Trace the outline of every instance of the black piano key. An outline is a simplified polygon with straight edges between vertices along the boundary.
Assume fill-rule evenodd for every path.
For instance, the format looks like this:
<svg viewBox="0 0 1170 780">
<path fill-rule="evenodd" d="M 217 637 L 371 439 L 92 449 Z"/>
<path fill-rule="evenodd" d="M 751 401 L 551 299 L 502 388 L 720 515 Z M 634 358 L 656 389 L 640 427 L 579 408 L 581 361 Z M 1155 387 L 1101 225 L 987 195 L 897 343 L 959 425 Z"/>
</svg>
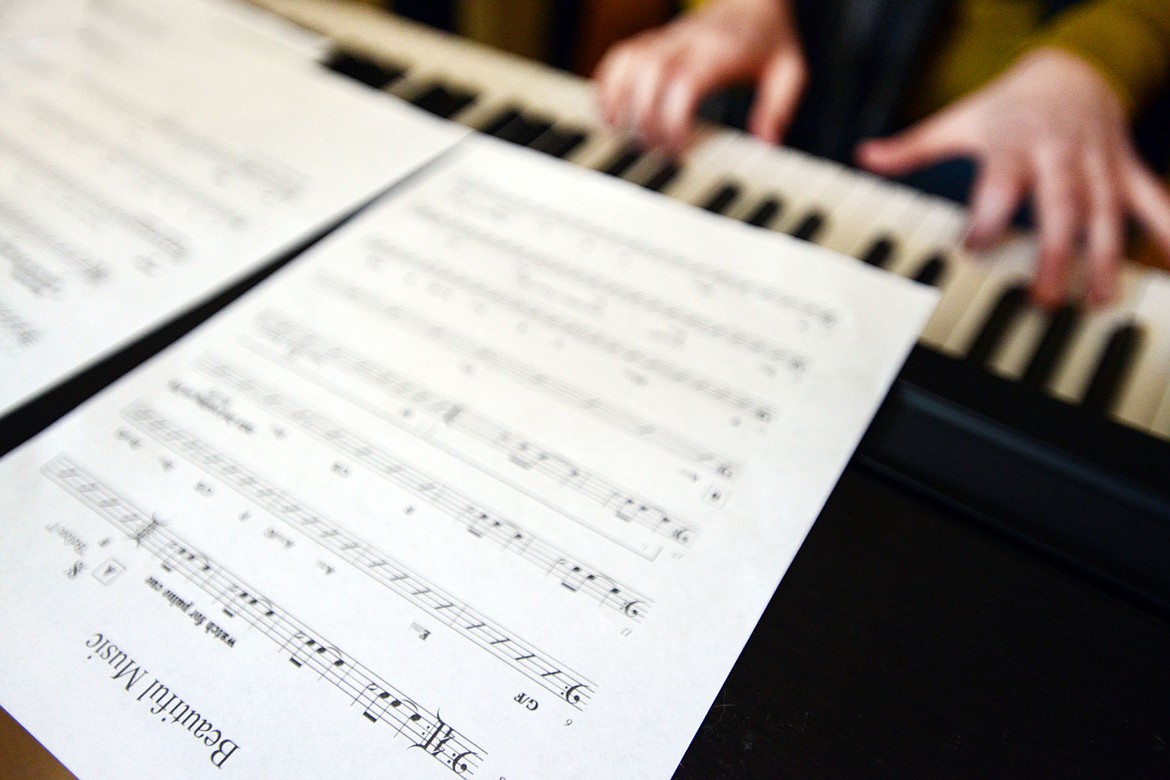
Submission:
<svg viewBox="0 0 1170 780">
<path fill-rule="evenodd" d="M 495 136 L 509 124 L 516 119 L 521 117 L 521 112 L 519 108 L 515 106 L 507 106 L 501 111 L 491 117 L 478 129 L 485 134 Z"/>
<path fill-rule="evenodd" d="M 643 154 L 640 150 L 634 147 L 624 147 L 607 163 L 601 169 L 602 172 L 613 176 L 621 176 L 630 170 L 642 158 Z"/>
<path fill-rule="evenodd" d="M 476 100 L 477 94 L 442 84 L 434 84 L 420 91 L 410 102 L 420 108 L 443 118 L 449 118 L 465 108 Z"/>
<path fill-rule="evenodd" d="M 984 322 L 966 357 L 969 361 L 979 364 L 986 364 L 1027 303 L 1028 295 L 1026 288 L 1022 286 L 1014 286 L 1004 292 Z"/>
<path fill-rule="evenodd" d="M 529 145 L 552 127 L 552 121 L 537 117 L 521 117 L 500 131 L 499 137 L 522 146 Z"/>
<path fill-rule="evenodd" d="M 1112 411 L 1141 347 L 1142 334 L 1138 325 L 1131 320 L 1118 327 L 1111 335 L 1093 374 L 1081 403 L 1083 407 L 1104 414 Z"/>
<path fill-rule="evenodd" d="M 782 211 L 782 203 L 777 197 L 767 197 L 746 217 L 745 222 L 748 224 L 759 227 L 767 227 L 770 222 Z"/>
<path fill-rule="evenodd" d="M 791 235 L 796 238 L 806 241 L 814 241 L 816 237 L 820 232 L 823 226 L 825 219 L 824 215 L 818 211 L 812 211 L 792 230 Z"/>
<path fill-rule="evenodd" d="M 895 245 L 893 239 L 888 236 L 882 236 L 875 241 L 863 255 L 860 259 L 865 263 L 880 268 L 885 267 L 893 255 Z"/>
<path fill-rule="evenodd" d="M 401 78 L 406 70 L 396 66 L 382 65 L 371 60 L 340 50 L 334 52 L 324 64 L 328 68 L 339 74 L 347 76 L 376 89 L 381 89 Z"/>
<path fill-rule="evenodd" d="M 671 162 L 666 162 L 642 183 L 642 187 L 658 192 L 665 188 L 668 184 L 676 178 L 681 169 L 675 164 Z"/>
<path fill-rule="evenodd" d="M 528 122 L 521 116 L 517 115 L 506 124 L 497 130 L 493 135 L 499 139 L 523 145 L 522 141 L 528 134 Z"/>
<path fill-rule="evenodd" d="M 1066 304 L 1053 314 L 1037 348 L 1024 371 L 1021 381 L 1027 386 L 1036 387 L 1043 387 L 1049 382 L 1071 342 L 1073 334 L 1079 326 L 1082 316 L 1080 309 L 1070 304 Z"/>
<path fill-rule="evenodd" d="M 734 183 L 725 183 L 711 194 L 705 202 L 701 204 L 701 208 L 714 213 L 723 214 L 730 205 L 740 196 L 741 192 L 740 187 Z"/>
<path fill-rule="evenodd" d="M 932 286 L 937 286 L 942 276 L 946 269 L 946 260 L 942 254 L 937 253 L 932 255 L 927 259 L 914 277 L 914 280 L 920 283 Z"/>
<path fill-rule="evenodd" d="M 588 140 L 588 134 L 581 130 L 566 130 L 554 127 L 549 129 L 533 142 L 529 148 L 537 150 L 558 158 L 564 158 Z"/>
</svg>

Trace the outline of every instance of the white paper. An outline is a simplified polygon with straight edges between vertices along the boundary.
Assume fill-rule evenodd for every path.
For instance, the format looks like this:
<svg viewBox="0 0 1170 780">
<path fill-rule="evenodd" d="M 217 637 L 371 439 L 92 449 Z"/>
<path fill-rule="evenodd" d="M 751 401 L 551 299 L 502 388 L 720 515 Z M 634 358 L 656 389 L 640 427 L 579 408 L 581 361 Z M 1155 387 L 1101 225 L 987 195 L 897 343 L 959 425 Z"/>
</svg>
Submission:
<svg viewBox="0 0 1170 780">
<path fill-rule="evenodd" d="M 279 59 L 292 64 L 309 65 L 324 58 L 331 45 L 326 37 L 296 25 L 287 19 L 264 11 L 242 0 L 87 0 L 85 24 L 109 36 L 130 36 L 153 45 L 177 45 L 183 47 L 230 46 Z"/>
<path fill-rule="evenodd" d="M 70 43 L 55 41 L 7 50 L 0 63 L 0 241 L 0 413 L 250 271 L 363 202 L 467 133 L 388 98 L 315 68 L 290 66 L 280 58 L 215 43 L 197 29 L 184 44 L 165 37 L 159 42 L 126 24 L 115 34 L 106 23 L 93 26 Z"/>
<path fill-rule="evenodd" d="M 164 766 L 171 777 L 278 776 L 544 778 L 654 778 L 672 773 L 931 309 L 934 292 L 798 241 L 703 213 L 599 175 L 478 137 L 469 140 L 199 330 L 0 463 L 2 667 L 22 672 L 0 676 L 0 702 L 72 769 L 85 777 L 146 776 Z"/>
<path fill-rule="evenodd" d="M 0 0 L 0 48 L 7 40 L 76 32 L 80 27 L 88 0 Z"/>
</svg>

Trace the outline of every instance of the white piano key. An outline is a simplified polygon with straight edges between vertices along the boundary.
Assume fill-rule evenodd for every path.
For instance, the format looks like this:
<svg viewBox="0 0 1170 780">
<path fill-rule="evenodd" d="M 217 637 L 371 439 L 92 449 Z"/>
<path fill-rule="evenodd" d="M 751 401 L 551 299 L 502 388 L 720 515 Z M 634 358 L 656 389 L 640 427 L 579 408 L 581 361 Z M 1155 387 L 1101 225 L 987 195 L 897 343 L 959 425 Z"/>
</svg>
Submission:
<svg viewBox="0 0 1170 780">
<path fill-rule="evenodd" d="M 951 283 L 944 287 L 944 303 L 952 303 L 946 299 L 958 295 L 963 298 L 953 303 L 960 311 L 952 322 L 949 330 L 943 338 L 942 351 L 957 356 L 966 355 L 991 311 L 1004 293 L 1013 286 L 1026 283 L 1031 273 L 1033 249 L 1030 240 L 1020 237 L 1006 242 L 995 250 L 977 258 L 972 258 L 960 250 L 952 254 L 952 266 L 975 266 L 975 275 L 983 277 L 976 289 L 956 290 Z"/>
<path fill-rule="evenodd" d="M 746 221 L 766 198 L 775 198 L 780 204 L 780 211 L 768 224 L 760 227 L 777 230 L 790 213 L 790 206 L 782 188 L 786 186 L 791 168 L 798 155 L 785 148 L 767 145 L 749 136 L 737 133 L 737 142 L 725 149 L 730 175 L 742 185 L 739 198 L 726 210 L 725 215 L 732 219 Z M 717 186 L 715 181 L 699 197 L 708 197 Z"/>
<path fill-rule="evenodd" d="M 825 223 L 815 240 L 817 244 L 848 255 L 848 250 L 861 241 L 863 236 L 872 235 L 872 217 L 864 218 L 874 209 L 875 195 L 879 191 L 878 180 L 868 175 L 862 175 L 842 167 L 833 175 L 827 178 L 813 195 L 811 208 L 819 209 L 825 216 Z"/>
<path fill-rule="evenodd" d="M 756 226 L 771 230 L 778 230 L 778 226 L 786 212 L 782 197 L 777 192 L 764 189 L 754 189 L 749 186 L 745 188 L 738 202 L 727 211 L 727 215 L 731 218 L 746 222 L 757 218 L 757 213 L 767 201 L 774 201 L 777 207 L 774 215 Z"/>
<path fill-rule="evenodd" d="M 965 216 L 961 210 L 942 200 L 919 194 L 911 204 L 912 214 L 907 215 L 907 221 L 913 226 L 905 233 L 899 235 L 900 250 L 888 268 L 891 272 L 908 277 L 915 276 L 930 256 L 941 251 L 947 258 L 948 274 L 958 273 L 958 267 L 968 255 L 958 249 L 965 229 Z"/>
<path fill-rule="evenodd" d="M 666 165 L 671 164 L 672 160 L 669 156 L 656 150 L 645 150 L 640 159 L 624 173 L 620 177 L 629 181 L 642 184 Z"/>
<path fill-rule="evenodd" d="M 1142 274 L 1135 267 L 1128 267 L 1122 273 L 1119 280 L 1117 300 L 1106 307 L 1087 311 L 1062 360 L 1046 389 L 1053 396 L 1071 403 L 1079 403 L 1083 397 L 1111 334 L 1123 323 L 1132 317 L 1144 282 Z"/>
<path fill-rule="evenodd" d="M 578 150 L 567 158 L 573 162 L 584 167 L 599 170 L 605 167 L 623 150 L 629 147 L 634 142 L 624 135 L 607 130 L 599 129 L 591 134 L 590 139 Z"/>
<path fill-rule="evenodd" d="M 666 192 L 671 198 L 699 207 L 705 206 L 724 186 L 733 185 L 740 194 L 721 211 L 725 215 L 742 200 L 747 186 L 724 170 L 703 169 L 697 170 L 689 165 L 682 172 L 676 181 Z"/>
<path fill-rule="evenodd" d="M 875 187 L 863 189 L 864 197 L 856 199 L 845 221 L 846 227 L 841 228 L 841 252 L 860 258 L 876 240 L 886 236 L 891 237 L 895 243 L 893 254 L 885 267 L 890 270 L 909 252 L 904 238 L 920 220 L 922 216 L 913 212 L 917 194 L 907 188 L 891 186 L 881 181 Z"/>
<path fill-rule="evenodd" d="M 956 324 L 968 310 L 970 301 L 988 279 L 987 270 L 971 262 L 951 263 L 941 285 L 942 294 L 939 303 L 924 330 L 921 339 L 922 343 L 944 353 L 958 357 L 957 353 L 947 348 L 948 337 L 955 329 Z"/>
<path fill-rule="evenodd" d="M 790 233 L 816 208 L 828 215 L 827 210 L 817 202 L 816 195 L 826 184 L 839 174 L 841 166 L 823 162 L 809 156 L 789 150 L 789 154 L 772 162 L 779 163 L 769 178 L 772 188 L 784 201 L 784 212 L 772 227 Z"/>
<path fill-rule="evenodd" d="M 1117 406 L 1116 417 L 1123 422 L 1146 431 L 1153 425 L 1163 398 L 1170 383 L 1170 275 L 1160 271 L 1149 270 L 1134 310 L 1135 317 L 1142 328 L 1142 341 L 1137 362 L 1127 381 Z"/>
<path fill-rule="evenodd" d="M 729 173 L 741 184 L 740 197 L 725 211 L 728 217 L 746 222 L 766 199 L 772 198 L 780 202 L 780 213 L 762 228 L 776 229 L 791 212 L 791 204 L 783 190 L 787 185 L 793 166 L 798 164 L 801 156 L 783 147 L 775 147 L 761 142 L 749 136 L 737 134 L 739 142 L 725 148 Z"/>
<path fill-rule="evenodd" d="M 1157 413 L 1149 430 L 1149 432 L 1164 439 L 1170 440 L 1170 388 L 1164 396 Z"/>
<path fill-rule="evenodd" d="M 501 99 L 495 96 L 489 97 L 485 96 L 481 93 L 479 98 L 466 109 L 462 111 L 453 119 L 463 125 L 477 129 L 481 129 L 488 123 L 493 120 L 508 108 L 512 107 L 523 110 L 528 107 L 511 101 L 506 98 Z"/>
<path fill-rule="evenodd" d="M 753 139 L 742 135 L 706 129 L 694 139 L 682 160 L 682 170 L 677 180 L 664 191 L 672 197 L 697 206 L 706 200 L 721 186 L 731 181 L 738 183 L 743 191 L 741 199 L 752 189 L 748 183 L 752 177 L 754 161 L 768 153 L 769 149 Z"/>
<path fill-rule="evenodd" d="M 409 100 L 421 91 L 426 83 L 428 83 L 425 77 L 421 81 L 414 76 L 413 70 L 410 74 L 406 75 L 387 86 L 386 91 L 395 97 L 405 100 Z"/>
<path fill-rule="evenodd" d="M 1050 314 L 1033 305 L 1028 305 L 1016 319 L 1014 324 L 990 358 L 988 368 L 993 372 L 1005 378 L 1018 381 L 1022 376 L 1043 337 L 1051 318 Z"/>
</svg>

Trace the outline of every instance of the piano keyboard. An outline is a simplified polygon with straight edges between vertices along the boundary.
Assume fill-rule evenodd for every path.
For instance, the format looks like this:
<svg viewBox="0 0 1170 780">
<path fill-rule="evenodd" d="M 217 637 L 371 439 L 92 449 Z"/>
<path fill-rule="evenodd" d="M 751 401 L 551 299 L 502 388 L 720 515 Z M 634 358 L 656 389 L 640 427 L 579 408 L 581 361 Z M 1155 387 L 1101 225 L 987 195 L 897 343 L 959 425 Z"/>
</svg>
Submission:
<svg viewBox="0 0 1170 780">
<path fill-rule="evenodd" d="M 975 259 L 960 248 L 966 215 L 958 205 L 795 150 L 768 147 L 737 131 L 704 127 L 684 159 L 676 161 L 641 151 L 627 139 L 601 126 L 588 81 L 387 15 L 373 7 L 326 0 L 259 0 L 260 4 L 332 39 L 339 47 L 328 64 L 336 70 L 462 124 L 628 180 L 676 199 L 769 229 L 780 230 L 942 289 L 942 300 L 920 341 L 930 349 L 983 366 L 987 371 L 1158 437 L 1170 439 L 1170 274 L 1133 266 L 1125 270 L 1120 299 L 1110 308 L 1089 311 L 1072 305 L 1052 315 L 1029 305 L 1024 290 L 1032 268 L 1033 244 L 1027 236 L 1016 236 L 987 256 Z"/>
</svg>

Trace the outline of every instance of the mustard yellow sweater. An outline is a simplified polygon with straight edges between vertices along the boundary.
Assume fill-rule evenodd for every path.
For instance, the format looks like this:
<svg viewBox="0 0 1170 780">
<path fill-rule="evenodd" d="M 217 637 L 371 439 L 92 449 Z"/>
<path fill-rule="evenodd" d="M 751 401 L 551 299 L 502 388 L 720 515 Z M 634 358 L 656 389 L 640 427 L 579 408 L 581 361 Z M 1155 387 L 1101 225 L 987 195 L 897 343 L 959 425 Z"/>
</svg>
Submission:
<svg viewBox="0 0 1170 780">
<path fill-rule="evenodd" d="M 995 77 L 1022 53 L 1041 47 L 1057 47 L 1077 55 L 1094 65 L 1112 87 L 1131 115 L 1165 85 L 1170 74 L 1170 0 L 1085 0 L 1045 20 L 1045 3 L 1039 0 L 958 0 L 949 21 L 940 32 L 916 88 L 911 111 L 917 117 L 937 109 Z"/>
</svg>

